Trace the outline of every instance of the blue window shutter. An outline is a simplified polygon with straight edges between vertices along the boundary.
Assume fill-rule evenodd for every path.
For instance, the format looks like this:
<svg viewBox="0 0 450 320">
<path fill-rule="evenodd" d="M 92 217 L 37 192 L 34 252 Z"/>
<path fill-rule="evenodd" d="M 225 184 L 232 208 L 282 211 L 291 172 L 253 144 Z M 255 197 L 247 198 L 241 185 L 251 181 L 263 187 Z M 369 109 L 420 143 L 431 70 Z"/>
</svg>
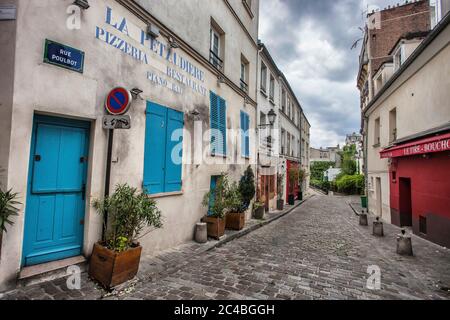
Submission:
<svg viewBox="0 0 450 320">
<path fill-rule="evenodd" d="M 249 129 L 249 115 L 241 110 L 241 125 L 242 133 L 241 142 L 242 156 L 244 157 L 248 157 L 250 156 Z"/>
<path fill-rule="evenodd" d="M 240 118 L 241 136 L 241 154 L 244 158 L 246 156 L 245 149 L 246 151 L 246 147 L 245 130 L 245 113 L 241 111 L 240 114 Z"/>
<path fill-rule="evenodd" d="M 219 113 L 219 127 L 221 142 L 220 146 L 219 144 L 220 154 L 226 156 L 227 154 L 227 138 L 226 117 L 226 104 L 225 100 L 219 97 L 219 107 L 218 105 Z"/>
<path fill-rule="evenodd" d="M 248 114 L 246 114 L 244 115 L 245 121 L 245 155 L 246 157 L 250 157 L 250 135 L 249 131 L 250 119 Z"/>
<path fill-rule="evenodd" d="M 182 159 L 183 155 L 182 152 L 183 134 L 182 130 L 184 125 L 184 117 L 183 113 L 174 110 L 168 109 L 167 114 L 166 152 L 165 159 L 165 179 L 164 192 L 177 192 L 182 190 Z"/>
<path fill-rule="evenodd" d="M 143 189 L 149 194 L 155 194 L 164 192 L 164 176 L 166 140 L 167 114 L 167 109 L 164 107 L 147 101 L 146 118 L 146 129 L 144 155 L 144 174 Z"/>
<path fill-rule="evenodd" d="M 219 155 L 226 156 L 227 152 L 227 140 L 226 133 L 227 135 L 226 122 L 226 101 L 212 92 L 210 92 L 210 101 L 211 105 L 210 116 L 211 138 L 211 155 Z"/>
<path fill-rule="evenodd" d="M 211 140 L 211 154 L 214 155 L 219 152 L 218 148 L 219 138 L 217 133 L 219 128 L 219 122 L 218 97 L 212 92 L 210 92 L 210 118 Z"/>
</svg>

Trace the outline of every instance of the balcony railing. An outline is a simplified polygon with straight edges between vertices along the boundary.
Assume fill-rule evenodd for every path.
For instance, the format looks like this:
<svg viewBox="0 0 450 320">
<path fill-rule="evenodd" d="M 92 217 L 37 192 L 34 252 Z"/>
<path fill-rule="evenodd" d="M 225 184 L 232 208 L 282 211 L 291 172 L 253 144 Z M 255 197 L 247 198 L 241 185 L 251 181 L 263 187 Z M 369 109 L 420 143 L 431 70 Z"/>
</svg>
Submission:
<svg viewBox="0 0 450 320">
<path fill-rule="evenodd" d="M 248 93 L 248 85 L 245 81 L 241 79 L 240 81 L 240 85 L 241 89 L 247 93 Z"/>
<path fill-rule="evenodd" d="M 218 69 L 222 71 L 223 71 L 223 60 L 211 50 L 210 51 L 210 63 L 216 67 Z"/>
</svg>

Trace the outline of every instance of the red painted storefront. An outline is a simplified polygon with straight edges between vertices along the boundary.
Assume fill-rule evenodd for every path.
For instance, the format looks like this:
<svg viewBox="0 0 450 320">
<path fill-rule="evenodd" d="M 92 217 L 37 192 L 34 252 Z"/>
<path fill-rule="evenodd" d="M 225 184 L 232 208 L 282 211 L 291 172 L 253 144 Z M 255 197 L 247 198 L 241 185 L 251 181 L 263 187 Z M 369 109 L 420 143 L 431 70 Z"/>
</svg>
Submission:
<svg viewBox="0 0 450 320">
<path fill-rule="evenodd" d="M 392 223 L 399 226 L 412 226 L 414 233 L 426 239 L 446 247 L 450 247 L 450 133 L 409 143 L 385 150 L 381 154 L 381 158 L 391 158 L 390 173 L 390 198 Z"/>
</svg>

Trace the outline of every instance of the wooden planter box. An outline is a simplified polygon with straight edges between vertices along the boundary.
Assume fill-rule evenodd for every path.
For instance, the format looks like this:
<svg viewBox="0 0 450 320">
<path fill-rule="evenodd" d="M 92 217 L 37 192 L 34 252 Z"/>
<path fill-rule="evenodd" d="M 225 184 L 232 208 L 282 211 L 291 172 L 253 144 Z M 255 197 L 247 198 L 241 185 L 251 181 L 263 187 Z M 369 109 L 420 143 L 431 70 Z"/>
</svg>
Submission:
<svg viewBox="0 0 450 320">
<path fill-rule="evenodd" d="M 226 219 L 221 219 L 213 217 L 203 217 L 203 222 L 207 223 L 207 231 L 208 237 L 210 237 L 219 240 L 225 233 Z"/>
<path fill-rule="evenodd" d="M 238 230 L 238 231 L 243 229 L 245 225 L 245 214 L 241 213 L 228 213 L 226 217 L 226 229 L 234 230 Z"/>
<path fill-rule="evenodd" d="M 134 278 L 138 272 L 142 248 L 139 245 L 124 252 L 116 252 L 109 249 L 99 243 L 95 243 L 92 255 L 90 259 L 89 272 L 90 277 L 98 281 L 107 288 L 110 289 L 116 286 Z"/>
</svg>

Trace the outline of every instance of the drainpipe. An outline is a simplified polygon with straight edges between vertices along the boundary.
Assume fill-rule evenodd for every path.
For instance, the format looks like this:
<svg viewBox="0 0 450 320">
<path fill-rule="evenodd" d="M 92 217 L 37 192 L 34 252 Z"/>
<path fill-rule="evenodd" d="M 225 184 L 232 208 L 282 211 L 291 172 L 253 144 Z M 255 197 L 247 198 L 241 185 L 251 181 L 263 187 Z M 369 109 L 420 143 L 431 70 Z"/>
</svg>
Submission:
<svg viewBox="0 0 450 320">
<path fill-rule="evenodd" d="M 363 129 L 364 141 L 363 145 L 364 159 L 364 169 L 365 181 L 365 185 L 367 200 L 367 210 L 368 212 L 369 204 L 369 190 L 368 163 L 368 115 L 367 117 L 363 111 L 362 118 L 363 116 Z"/>
<path fill-rule="evenodd" d="M 257 106 L 256 107 L 256 127 L 255 129 L 256 135 L 255 139 L 257 140 L 256 145 L 256 175 L 255 173 L 256 179 L 256 189 L 254 202 L 258 201 L 258 194 L 260 187 L 259 171 L 260 155 L 259 150 L 260 152 L 259 126 L 259 116 L 258 91 L 259 86 L 258 85 L 260 76 L 259 71 L 260 73 L 260 55 L 264 48 L 262 45 L 257 51 L 257 56 L 256 79 L 255 98 Z"/>
</svg>

